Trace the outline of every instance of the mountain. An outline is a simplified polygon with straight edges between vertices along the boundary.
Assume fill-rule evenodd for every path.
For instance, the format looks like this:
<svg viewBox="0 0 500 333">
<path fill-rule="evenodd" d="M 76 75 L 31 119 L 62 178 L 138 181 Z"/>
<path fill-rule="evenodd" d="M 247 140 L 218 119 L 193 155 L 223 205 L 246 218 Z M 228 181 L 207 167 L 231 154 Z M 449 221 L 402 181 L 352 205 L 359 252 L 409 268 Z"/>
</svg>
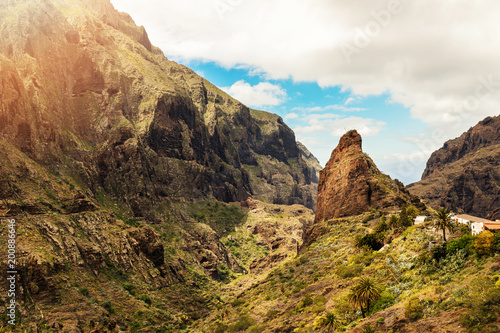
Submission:
<svg viewBox="0 0 500 333">
<path fill-rule="evenodd" d="M 136 26 L 128 14 L 116 12 L 107 0 L 69 1 L 56 0 L 39 3 L 2 0 L 2 24 L 0 47 L 2 98 L 0 113 L 0 129 L 3 141 L 15 147 L 31 159 L 56 172 L 63 166 L 95 193 L 100 189 L 122 200 L 133 208 L 136 216 L 152 215 L 163 197 L 175 200 L 212 198 L 228 202 L 245 200 L 248 196 L 261 197 L 271 202 L 291 204 L 298 203 L 315 208 L 313 173 L 300 152 L 293 133 L 280 117 L 266 112 L 249 109 L 187 68 L 166 59 L 160 50 L 152 46 L 144 29 Z"/>
<path fill-rule="evenodd" d="M 500 219 L 500 116 L 488 117 L 459 137 L 446 142 L 441 149 L 434 152 L 429 159 L 421 181 L 408 186 L 409 191 L 423 198 L 433 208 L 447 207 L 458 213 L 466 213 L 483 218 Z"/>
<path fill-rule="evenodd" d="M 317 160 L 295 140 L 294 132 L 277 115 L 248 108 L 184 66 L 168 60 L 159 49 L 152 45 L 144 28 L 136 26 L 130 15 L 116 11 L 108 0 L 0 0 L 0 208 L 0 218 L 17 220 L 17 253 L 19 320 L 32 330 L 59 330 L 79 332 L 114 330 L 138 330 L 137 326 L 181 329 L 188 321 L 202 317 L 217 300 L 217 285 L 257 266 L 267 251 L 276 251 L 282 243 L 273 236 L 258 246 L 246 239 L 260 250 L 248 260 L 244 251 L 234 251 L 220 239 L 254 218 L 247 200 L 253 197 L 269 204 L 297 205 L 297 215 L 312 214 L 308 208 L 316 207 Z M 7 303 L 5 284 L 0 284 L 0 306 Z M 310 222 L 298 219 L 290 227 L 301 228 Z M 257 228 L 250 240 L 268 231 L 264 228 Z M 7 253 L 7 242 L 0 242 L 0 252 Z"/>
<path fill-rule="evenodd" d="M 340 140 L 338 145 L 333 151 L 330 158 L 325 167 L 320 173 L 318 188 L 318 201 L 316 215 L 316 221 L 318 222 L 335 218 L 358 215 L 373 209 L 379 209 L 387 212 L 397 210 L 404 205 L 415 204 L 418 208 L 425 209 L 425 207 L 416 196 L 411 195 L 399 181 L 395 181 L 380 171 L 368 155 L 362 151 L 362 139 L 357 131 L 353 130 L 346 133 Z"/>
</svg>

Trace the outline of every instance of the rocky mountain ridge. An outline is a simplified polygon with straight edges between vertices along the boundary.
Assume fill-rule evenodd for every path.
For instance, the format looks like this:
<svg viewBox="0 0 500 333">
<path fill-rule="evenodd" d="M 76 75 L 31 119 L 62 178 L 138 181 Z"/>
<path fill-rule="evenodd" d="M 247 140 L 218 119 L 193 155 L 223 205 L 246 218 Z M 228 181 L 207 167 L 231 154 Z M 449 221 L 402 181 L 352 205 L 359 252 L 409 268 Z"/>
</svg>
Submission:
<svg viewBox="0 0 500 333">
<path fill-rule="evenodd" d="M 72 332 L 133 330 L 146 325 L 156 329 L 181 329 L 189 321 L 204 316 L 217 301 L 217 285 L 249 270 L 254 259 L 256 270 L 264 250 L 247 263 L 233 254 L 229 245 L 221 242 L 222 236 L 244 224 L 250 212 L 239 205 L 251 197 L 273 204 L 297 205 L 309 215 L 316 202 L 316 160 L 296 143 L 293 132 L 278 115 L 246 107 L 186 67 L 168 60 L 150 41 L 144 27 L 137 27 L 129 15 L 117 12 L 108 0 L 73 0 L 21 1 L 0 0 L 0 176 L 0 219 L 15 219 L 18 223 L 19 304 L 19 319 L 24 328 L 41 332 L 58 330 Z M 0 306 L 6 304 L 6 284 L 0 285 Z M 6 243 L 0 242 L 0 251 L 6 254 Z M 1 228 L 0 238 L 6 237 L 6 230 Z M 301 227 L 303 223 L 296 220 L 292 226 Z M 262 227 L 249 237 L 258 237 Z M 278 238 L 273 235 L 267 238 L 273 242 Z"/>
<path fill-rule="evenodd" d="M 488 117 L 459 137 L 446 142 L 442 148 L 433 153 L 428 161 L 421 181 L 409 185 L 408 189 L 413 193 L 420 196 L 433 208 L 447 207 L 458 213 L 466 213 L 483 218 L 500 219 L 500 116 Z"/>
<path fill-rule="evenodd" d="M 154 215 L 153 210 L 158 207 L 157 197 L 178 200 L 212 198 L 228 202 L 245 200 L 249 196 L 261 197 L 276 203 L 300 203 L 314 209 L 315 201 L 313 175 L 298 147 L 293 133 L 278 116 L 247 108 L 187 68 L 166 59 L 160 50 L 152 46 L 144 29 L 136 26 L 129 15 L 116 12 L 109 1 L 102 0 L 73 2 L 58 0 L 36 3 L 28 1 L 3 1 L 0 15 L 4 23 L 0 32 L 1 83 L 4 88 L 1 92 L 0 127 L 2 139 L 19 149 L 29 157 L 55 171 L 63 164 L 95 194 L 100 187 L 108 193 L 128 193 L 123 199 L 133 208 L 135 216 Z"/>
</svg>

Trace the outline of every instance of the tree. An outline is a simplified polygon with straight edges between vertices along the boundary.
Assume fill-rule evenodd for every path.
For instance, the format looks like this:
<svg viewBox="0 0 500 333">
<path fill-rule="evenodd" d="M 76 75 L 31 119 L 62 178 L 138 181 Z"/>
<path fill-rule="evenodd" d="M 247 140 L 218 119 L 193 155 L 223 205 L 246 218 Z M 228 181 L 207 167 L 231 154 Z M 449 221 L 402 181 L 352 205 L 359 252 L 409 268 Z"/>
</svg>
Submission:
<svg viewBox="0 0 500 333">
<path fill-rule="evenodd" d="M 370 305 L 374 302 L 380 297 L 381 293 L 381 287 L 372 279 L 368 277 L 361 279 L 359 283 L 352 287 L 350 292 L 348 295 L 348 300 L 355 306 L 359 306 L 362 313 L 363 318 L 365 317 L 369 309 Z"/>
<path fill-rule="evenodd" d="M 389 222 L 389 226 L 394 229 L 398 227 L 399 223 L 399 217 L 396 215 L 392 215 L 390 218 Z"/>
<path fill-rule="evenodd" d="M 406 214 L 411 218 L 412 224 L 414 224 L 415 218 L 418 216 L 419 212 L 418 208 L 413 205 L 410 205 L 406 210 Z"/>
<path fill-rule="evenodd" d="M 339 328 L 342 324 L 340 320 L 335 314 L 334 312 L 328 311 L 327 311 L 325 315 L 321 317 L 321 326 L 326 327 L 328 332 L 330 332 Z"/>
<path fill-rule="evenodd" d="M 442 229 L 443 233 L 443 238 L 446 243 L 446 239 L 445 230 L 452 232 L 454 228 L 454 225 L 451 220 L 451 215 L 450 211 L 446 208 L 440 208 L 436 214 L 437 219 L 435 223 L 438 229 Z"/>
<path fill-rule="evenodd" d="M 484 255 L 489 254 L 493 245 L 495 240 L 495 236 L 492 232 L 488 231 L 484 231 L 480 233 L 479 234 L 476 239 L 475 246 L 476 252 L 480 255 Z"/>
</svg>

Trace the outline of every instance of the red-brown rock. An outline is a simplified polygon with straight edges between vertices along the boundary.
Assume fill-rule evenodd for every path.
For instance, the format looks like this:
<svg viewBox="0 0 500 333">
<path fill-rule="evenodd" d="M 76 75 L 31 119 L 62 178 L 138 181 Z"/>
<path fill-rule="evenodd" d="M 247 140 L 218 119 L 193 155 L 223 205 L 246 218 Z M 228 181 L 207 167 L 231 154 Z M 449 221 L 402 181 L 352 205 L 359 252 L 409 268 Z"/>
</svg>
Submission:
<svg viewBox="0 0 500 333">
<path fill-rule="evenodd" d="M 399 181 L 394 181 L 388 176 L 380 172 L 372 160 L 362 150 L 362 138 L 355 129 L 345 134 L 340 140 L 338 145 L 333 151 L 329 160 L 324 169 L 320 172 L 316 218 L 317 222 L 341 217 L 357 215 L 374 208 L 379 209 L 386 209 L 392 207 L 400 207 L 405 204 L 413 203 L 420 206 L 420 200 L 416 197 L 410 195 Z"/>
</svg>

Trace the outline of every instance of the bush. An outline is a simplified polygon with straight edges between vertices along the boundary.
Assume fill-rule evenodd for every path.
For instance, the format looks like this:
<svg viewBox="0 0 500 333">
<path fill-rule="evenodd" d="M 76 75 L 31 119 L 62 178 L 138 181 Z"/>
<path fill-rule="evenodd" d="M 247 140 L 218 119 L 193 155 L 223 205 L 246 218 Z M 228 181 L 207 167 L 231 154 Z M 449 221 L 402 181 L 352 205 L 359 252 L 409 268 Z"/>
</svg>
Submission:
<svg viewBox="0 0 500 333">
<path fill-rule="evenodd" d="M 135 296 L 136 292 L 136 288 L 133 284 L 125 282 L 123 285 L 123 288 L 129 292 L 130 294 Z"/>
<path fill-rule="evenodd" d="M 230 302 L 231 306 L 236 307 L 237 307 L 243 304 L 245 302 L 241 299 L 236 299 Z"/>
<path fill-rule="evenodd" d="M 409 301 L 405 306 L 405 316 L 412 321 L 420 319 L 422 317 L 423 307 L 420 303 L 420 299 L 417 297 L 411 297 Z"/>
<path fill-rule="evenodd" d="M 115 309 L 112 305 L 112 302 L 109 300 L 106 301 L 102 303 L 102 307 L 105 309 L 111 314 L 115 313 Z"/>
<path fill-rule="evenodd" d="M 238 320 L 237 322 L 229 326 L 229 330 L 233 332 L 235 332 L 246 331 L 247 329 L 255 324 L 255 319 L 248 315 L 242 315 Z"/>
<path fill-rule="evenodd" d="M 382 216 L 380 219 L 380 220 L 375 227 L 375 232 L 378 233 L 382 233 L 388 230 L 389 230 L 389 226 L 386 221 L 385 216 Z"/>
<path fill-rule="evenodd" d="M 471 332 L 490 332 L 489 330 L 484 330 L 490 323 L 495 322 L 500 311 L 500 288 L 496 287 L 494 280 L 487 277 L 480 277 L 471 282 L 469 294 L 467 298 L 466 304 L 470 309 L 464 314 L 460 315 L 459 320 L 463 326 L 470 329 Z"/>
<path fill-rule="evenodd" d="M 275 317 L 279 312 L 278 310 L 269 310 L 266 314 L 266 318 L 269 319 L 271 319 Z"/>
<path fill-rule="evenodd" d="M 83 288 L 79 289 L 80 293 L 84 296 L 88 297 L 90 295 L 89 290 L 89 289 L 85 287 L 86 288 Z"/>
<path fill-rule="evenodd" d="M 361 331 L 361 333 L 377 333 L 377 331 L 370 325 L 368 325 L 364 327 Z"/>
<path fill-rule="evenodd" d="M 395 296 L 386 289 L 386 290 L 382 291 L 382 292 L 379 299 L 371 306 L 370 313 L 376 313 L 385 309 L 391 306 L 395 303 Z"/>
<path fill-rule="evenodd" d="M 147 304 L 150 305 L 152 304 L 152 302 L 151 298 L 147 295 L 143 294 L 144 295 L 141 295 L 140 299 Z"/>
<path fill-rule="evenodd" d="M 376 251 L 380 250 L 383 246 L 383 236 L 382 234 L 374 233 L 370 233 L 357 240 L 356 245 L 358 248 L 362 248 L 366 246 L 370 248 L 372 250 Z"/>
<path fill-rule="evenodd" d="M 475 239 L 475 237 L 471 235 L 465 235 L 460 238 L 456 239 L 452 239 L 447 243 L 446 248 L 448 253 L 454 253 L 460 250 L 465 249 L 467 250 L 468 254 L 470 254 L 471 249 L 470 249 Z"/>
<path fill-rule="evenodd" d="M 477 236 L 475 244 L 475 249 L 478 255 L 481 255 L 479 256 L 490 254 L 495 240 L 495 238 L 494 234 L 489 231 L 483 231 Z"/>
<path fill-rule="evenodd" d="M 304 306 L 309 306 L 313 304 L 314 303 L 312 298 L 311 297 L 307 297 L 305 298 L 304 298 L 303 302 Z"/>
<path fill-rule="evenodd" d="M 348 278 L 352 278 L 360 275 L 360 274 L 363 270 L 362 266 L 358 264 L 355 264 L 346 266 L 343 265 L 337 268 L 336 273 L 338 276 L 344 279 Z"/>
<path fill-rule="evenodd" d="M 445 258 L 447 254 L 447 248 L 446 244 L 442 244 L 444 245 L 439 245 L 432 248 L 431 251 L 432 258 L 436 260 L 436 261 L 440 261 L 440 260 Z"/>
</svg>

